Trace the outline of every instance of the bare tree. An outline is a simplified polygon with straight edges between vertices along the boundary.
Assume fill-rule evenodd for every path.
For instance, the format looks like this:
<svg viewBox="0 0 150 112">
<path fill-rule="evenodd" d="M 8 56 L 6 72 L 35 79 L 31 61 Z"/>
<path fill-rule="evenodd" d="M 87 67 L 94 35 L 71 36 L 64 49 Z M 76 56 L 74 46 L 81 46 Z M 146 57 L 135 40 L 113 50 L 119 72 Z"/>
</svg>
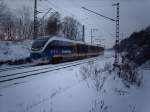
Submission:
<svg viewBox="0 0 150 112">
<path fill-rule="evenodd" d="M 54 12 L 48 19 L 46 29 L 47 34 L 51 34 L 54 35 L 58 33 L 59 32 L 60 18 L 60 13 L 56 12 Z"/>
<path fill-rule="evenodd" d="M 0 2 L 0 36 L 2 37 L 0 37 L 2 40 L 6 38 L 5 37 L 4 28 L 6 15 L 8 11 L 8 9 L 6 5 L 3 0 L 1 1 Z"/>
<path fill-rule="evenodd" d="M 49 20 L 46 19 L 41 19 L 43 20 L 39 20 L 39 30 L 38 35 L 42 36 L 46 36 L 47 34 L 46 29 L 47 25 L 47 21 Z"/>
<path fill-rule="evenodd" d="M 77 20 L 72 17 L 67 17 L 69 16 L 65 17 L 62 23 L 62 31 L 65 35 L 66 37 L 74 40 L 79 40 L 79 37 L 78 39 L 79 35 L 79 27 L 81 27 L 81 25 Z"/>
<path fill-rule="evenodd" d="M 19 10 L 18 13 L 19 14 L 18 19 L 18 29 L 17 27 L 18 31 L 18 37 L 22 39 L 28 39 L 32 37 L 33 30 L 32 27 L 33 29 L 32 25 L 31 12 L 30 7 L 25 6 Z"/>
<path fill-rule="evenodd" d="M 14 22 L 15 16 L 13 16 L 9 10 L 8 10 L 4 16 L 3 14 L 3 19 L 4 19 L 2 23 L 3 29 L 3 34 L 4 32 L 6 37 L 5 38 L 9 40 L 13 40 L 14 32 L 15 23 Z"/>
<path fill-rule="evenodd" d="M 1 39 L 4 40 L 14 40 L 18 39 L 18 36 L 20 36 L 19 39 L 25 35 L 28 34 L 29 34 L 29 30 L 28 33 L 26 32 L 24 32 L 25 29 L 25 31 L 29 28 L 27 28 L 29 25 L 31 20 L 28 19 L 30 15 L 28 15 L 29 13 L 27 12 L 27 8 L 24 8 L 22 13 L 20 14 L 24 15 L 24 19 L 21 18 L 16 16 L 4 3 L 5 2 L 1 2 L 0 5 L 0 29 Z M 23 35 L 21 35 L 22 30 L 24 33 L 24 35 Z M 22 23 L 25 22 L 25 24 Z M 24 30 L 21 29 L 24 28 Z M 26 35 L 25 37 L 27 37 Z M 23 13 L 24 12 L 26 13 Z"/>
<path fill-rule="evenodd" d="M 17 13 L 15 13 L 10 10 L 5 4 L 4 2 L 0 2 L 0 39 L 3 40 L 13 40 L 28 39 L 32 37 L 33 31 L 33 23 L 31 17 L 30 8 L 25 6 L 17 11 L 19 12 Z"/>
</svg>

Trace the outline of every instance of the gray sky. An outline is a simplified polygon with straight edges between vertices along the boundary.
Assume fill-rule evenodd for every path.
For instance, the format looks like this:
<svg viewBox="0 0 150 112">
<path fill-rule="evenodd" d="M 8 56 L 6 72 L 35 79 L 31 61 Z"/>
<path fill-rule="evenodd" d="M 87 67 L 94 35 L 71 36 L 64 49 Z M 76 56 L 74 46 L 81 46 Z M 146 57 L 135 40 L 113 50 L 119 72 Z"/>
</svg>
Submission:
<svg viewBox="0 0 150 112">
<path fill-rule="evenodd" d="M 72 16 L 77 19 L 83 24 L 85 24 L 86 30 L 86 40 L 90 42 L 90 29 L 92 28 L 96 28 L 99 30 L 94 32 L 94 35 L 98 37 L 95 38 L 99 38 L 102 39 L 106 46 L 109 47 L 114 43 L 115 37 L 115 23 L 93 14 L 86 11 L 81 8 L 83 6 L 88 8 L 101 14 L 105 15 L 109 17 L 114 18 L 116 17 L 116 8 L 111 6 L 113 3 L 120 2 L 120 38 L 124 38 L 130 35 L 133 31 L 138 31 L 150 25 L 150 0 L 47 0 L 50 2 L 48 2 L 44 0 L 42 1 L 38 1 L 38 8 L 39 10 L 49 8 L 51 7 L 57 11 L 58 11 L 64 16 L 69 15 L 67 16 Z M 34 0 L 5 0 L 9 7 L 13 9 L 17 9 L 22 7 L 24 4 L 33 8 L 33 4 Z"/>
</svg>

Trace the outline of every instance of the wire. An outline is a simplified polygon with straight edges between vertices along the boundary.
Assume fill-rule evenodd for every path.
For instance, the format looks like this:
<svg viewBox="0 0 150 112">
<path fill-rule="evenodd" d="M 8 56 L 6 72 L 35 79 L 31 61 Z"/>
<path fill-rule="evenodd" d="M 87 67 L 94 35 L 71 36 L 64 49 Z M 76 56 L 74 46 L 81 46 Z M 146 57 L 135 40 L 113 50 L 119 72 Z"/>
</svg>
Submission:
<svg viewBox="0 0 150 112">
<path fill-rule="evenodd" d="M 51 8 L 49 8 L 45 9 L 37 10 L 41 12 L 49 10 Z"/>
<path fill-rule="evenodd" d="M 48 0 L 47 1 L 47 2 L 56 8 L 61 10 L 62 11 L 69 13 L 70 15 L 76 18 L 77 18 L 77 16 L 69 11 L 65 9 L 60 7 Z"/>
<path fill-rule="evenodd" d="M 91 10 L 88 9 L 84 7 L 82 7 L 83 9 L 93 13 L 102 17 L 106 19 L 108 19 L 112 21 L 116 21 L 116 20 L 108 17 L 100 14 Z"/>
</svg>

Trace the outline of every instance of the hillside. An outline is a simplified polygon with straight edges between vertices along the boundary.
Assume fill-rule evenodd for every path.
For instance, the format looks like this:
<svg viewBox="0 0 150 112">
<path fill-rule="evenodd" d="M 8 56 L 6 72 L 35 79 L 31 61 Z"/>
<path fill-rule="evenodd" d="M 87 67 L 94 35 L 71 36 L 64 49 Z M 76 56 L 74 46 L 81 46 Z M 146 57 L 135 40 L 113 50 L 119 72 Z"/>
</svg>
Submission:
<svg viewBox="0 0 150 112">
<path fill-rule="evenodd" d="M 121 52 L 125 52 L 127 53 L 126 56 L 128 59 L 134 62 L 138 65 L 140 65 L 144 63 L 148 60 L 150 59 L 150 26 L 148 27 L 147 28 L 143 30 L 138 32 L 134 32 L 130 37 L 125 39 L 121 41 L 120 46 L 120 48 Z"/>
</svg>

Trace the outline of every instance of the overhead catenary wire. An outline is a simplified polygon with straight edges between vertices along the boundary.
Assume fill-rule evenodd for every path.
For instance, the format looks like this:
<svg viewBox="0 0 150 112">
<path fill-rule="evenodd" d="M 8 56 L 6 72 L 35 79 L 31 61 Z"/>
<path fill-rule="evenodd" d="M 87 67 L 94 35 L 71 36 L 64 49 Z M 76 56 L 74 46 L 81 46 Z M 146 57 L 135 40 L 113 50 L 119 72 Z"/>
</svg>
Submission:
<svg viewBox="0 0 150 112">
<path fill-rule="evenodd" d="M 81 7 L 84 9 L 95 14 L 105 18 L 106 19 L 108 19 L 112 21 L 116 21 L 116 20 L 103 15 L 93 11 L 88 9 L 84 7 Z"/>
<path fill-rule="evenodd" d="M 51 13 L 49 12 L 53 9 L 51 8 L 49 8 L 49 9 L 42 17 L 39 22 L 42 22 L 40 21 L 44 20 L 45 16 L 49 13 Z"/>
<path fill-rule="evenodd" d="M 38 10 L 41 12 L 47 11 L 51 8 L 47 8 L 45 9 Z"/>
<path fill-rule="evenodd" d="M 77 16 L 71 12 L 67 10 L 66 9 L 59 6 L 54 3 L 53 2 L 48 0 L 46 2 L 53 6 L 53 10 L 55 10 L 56 11 L 57 10 L 59 13 L 58 8 L 60 11 L 63 11 L 63 12 L 70 14 L 73 17 L 77 18 Z M 55 9 L 54 9 L 55 6 Z M 57 9 L 56 9 L 57 8 Z"/>
</svg>

